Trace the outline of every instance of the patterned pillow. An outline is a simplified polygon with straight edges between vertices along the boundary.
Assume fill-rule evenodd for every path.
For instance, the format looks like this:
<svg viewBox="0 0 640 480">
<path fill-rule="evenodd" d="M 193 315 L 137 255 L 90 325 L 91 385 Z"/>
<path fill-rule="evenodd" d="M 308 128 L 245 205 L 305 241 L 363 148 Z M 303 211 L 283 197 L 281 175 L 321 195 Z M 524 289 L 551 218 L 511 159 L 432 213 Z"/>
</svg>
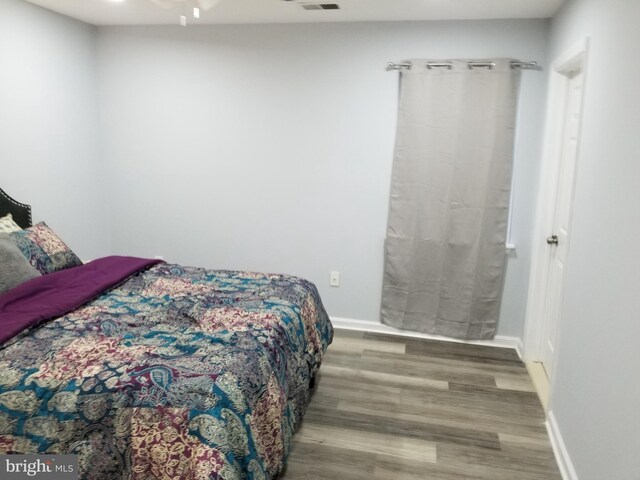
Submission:
<svg viewBox="0 0 640 480">
<path fill-rule="evenodd" d="M 19 249 L 9 234 L 0 231 L 0 294 L 3 294 L 16 286 L 32 278 L 38 277 L 40 274 L 24 257 Z"/>
<path fill-rule="evenodd" d="M 68 268 L 82 265 L 81 261 L 57 235 L 43 222 L 34 226 L 11 234 L 23 254 L 36 269 L 43 275 Z"/>
<path fill-rule="evenodd" d="M 15 232 L 22 230 L 20 226 L 15 223 L 11 214 L 8 214 L 0 218 L 0 232 L 6 233 L 10 233 Z"/>
</svg>

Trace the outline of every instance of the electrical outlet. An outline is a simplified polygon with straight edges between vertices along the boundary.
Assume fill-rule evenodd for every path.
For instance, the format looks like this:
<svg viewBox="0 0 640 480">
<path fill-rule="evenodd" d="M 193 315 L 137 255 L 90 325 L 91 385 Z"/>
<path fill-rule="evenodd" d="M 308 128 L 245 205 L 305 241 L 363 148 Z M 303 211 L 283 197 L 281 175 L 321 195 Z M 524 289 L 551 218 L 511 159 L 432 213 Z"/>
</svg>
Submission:
<svg viewBox="0 0 640 480">
<path fill-rule="evenodd" d="M 334 271 L 330 272 L 330 286 L 335 287 L 339 287 L 340 285 L 340 273 L 337 271 Z"/>
</svg>

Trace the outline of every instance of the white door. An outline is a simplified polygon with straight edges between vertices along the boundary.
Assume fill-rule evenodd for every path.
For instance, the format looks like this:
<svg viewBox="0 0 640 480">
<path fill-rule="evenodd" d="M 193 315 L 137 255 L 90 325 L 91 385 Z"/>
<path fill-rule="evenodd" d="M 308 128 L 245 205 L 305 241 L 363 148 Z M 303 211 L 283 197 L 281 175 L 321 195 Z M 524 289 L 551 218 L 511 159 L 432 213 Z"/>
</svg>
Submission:
<svg viewBox="0 0 640 480">
<path fill-rule="evenodd" d="M 558 325 L 562 306 L 564 273 L 567 259 L 569 234 L 570 230 L 576 162 L 578 153 L 578 142 L 582 106 L 583 74 L 581 69 L 567 73 L 563 120 L 561 124 L 563 130 L 560 139 L 560 146 L 558 158 L 558 179 L 552 231 L 548 232 L 547 244 L 549 250 L 546 287 L 544 296 L 543 317 L 543 330 L 541 360 L 548 377 L 551 380 L 554 356 L 556 348 Z"/>
</svg>

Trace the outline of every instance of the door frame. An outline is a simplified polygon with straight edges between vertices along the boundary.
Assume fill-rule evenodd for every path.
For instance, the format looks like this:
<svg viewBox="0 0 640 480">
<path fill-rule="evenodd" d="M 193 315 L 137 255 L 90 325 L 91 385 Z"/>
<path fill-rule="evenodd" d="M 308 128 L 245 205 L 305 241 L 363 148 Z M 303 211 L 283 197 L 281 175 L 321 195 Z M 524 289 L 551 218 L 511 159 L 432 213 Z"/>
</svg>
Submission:
<svg viewBox="0 0 640 480">
<path fill-rule="evenodd" d="M 563 134 L 562 122 L 564 121 L 568 90 L 569 75 L 579 67 L 583 76 L 582 103 L 584 107 L 584 95 L 587 78 L 587 64 L 589 41 L 588 37 L 584 37 L 561 55 L 552 63 L 549 78 L 547 110 L 539 193 L 536 212 L 530 276 L 525 321 L 524 346 L 524 360 L 538 362 L 542 360 L 543 336 L 545 328 L 544 315 L 546 292 L 546 282 L 548 277 L 551 254 L 551 250 L 544 240 L 553 232 L 558 186 L 559 162 L 562 154 Z M 555 364 L 561 331 L 560 325 L 556 325 L 556 352 L 553 359 Z M 580 131 L 577 140 L 578 146 L 576 154 L 578 159 L 580 152 Z M 577 160 L 573 180 L 574 188 L 578 164 Z M 583 117 L 583 108 L 581 108 L 580 123 Z"/>
</svg>

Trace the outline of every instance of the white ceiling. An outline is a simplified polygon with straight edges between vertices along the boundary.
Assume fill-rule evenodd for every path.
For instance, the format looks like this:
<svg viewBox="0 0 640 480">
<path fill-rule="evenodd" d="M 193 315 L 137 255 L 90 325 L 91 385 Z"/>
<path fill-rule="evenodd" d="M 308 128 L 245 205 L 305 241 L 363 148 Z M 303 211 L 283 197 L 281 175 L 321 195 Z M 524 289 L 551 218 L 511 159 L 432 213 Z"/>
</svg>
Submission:
<svg viewBox="0 0 640 480">
<path fill-rule="evenodd" d="M 193 24 L 287 23 L 358 21 L 439 20 L 464 19 L 533 18 L 547 18 L 554 14 L 564 0 L 319 0 L 325 3 L 339 3 L 340 10 L 304 10 L 302 4 L 316 2 L 307 0 L 221 0 L 215 7 L 202 12 L 199 20 L 193 19 L 191 12 L 197 0 L 170 0 L 175 5 L 169 9 L 163 9 L 149 0 L 124 0 L 117 2 L 110 0 L 27 0 L 32 3 L 91 24 L 100 25 L 127 25 L 178 24 L 180 15 L 188 14 L 188 23 Z"/>
</svg>

